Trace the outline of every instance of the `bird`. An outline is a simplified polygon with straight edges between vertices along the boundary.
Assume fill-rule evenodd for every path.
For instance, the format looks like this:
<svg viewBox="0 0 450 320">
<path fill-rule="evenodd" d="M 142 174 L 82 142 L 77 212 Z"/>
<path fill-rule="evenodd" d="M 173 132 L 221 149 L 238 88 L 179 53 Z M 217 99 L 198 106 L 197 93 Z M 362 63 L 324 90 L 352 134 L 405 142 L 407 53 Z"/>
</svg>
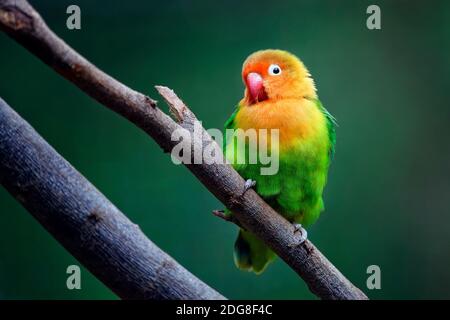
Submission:
<svg viewBox="0 0 450 320">
<path fill-rule="evenodd" d="M 245 87 L 244 95 L 224 126 L 226 130 L 268 130 L 278 129 L 278 139 L 276 147 L 279 159 L 278 171 L 271 175 L 263 175 L 259 169 L 263 166 L 260 162 L 252 163 L 236 163 L 236 146 L 234 140 L 224 139 L 224 153 L 238 173 L 246 180 L 244 192 L 251 187 L 274 209 L 294 225 L 296 231 L 301 233 L 300 244 L 306 239 L 307 233 L 303 227 L 307 227 L 314 223 L 324 209 L 322 194 L 327 181 L 328 170 L 335 151 L 337 121 L 324 107 L 318 97 L 314 81 L 302 61 L 293 54 L 283 50 L 268 49 L 254 52 L 243 62 L 242 77 Z M 241 226 L 234 247 L 234 261 L 238 268 L 260 274 L 276 256 L 274 252 L 252 233 Z M 234 214 L 226 208 L 226 215 Z M 245 150 L 250 152 L 248 141 Z M 270 138 L 266 139 L 270 145 Z"/>
</svg>

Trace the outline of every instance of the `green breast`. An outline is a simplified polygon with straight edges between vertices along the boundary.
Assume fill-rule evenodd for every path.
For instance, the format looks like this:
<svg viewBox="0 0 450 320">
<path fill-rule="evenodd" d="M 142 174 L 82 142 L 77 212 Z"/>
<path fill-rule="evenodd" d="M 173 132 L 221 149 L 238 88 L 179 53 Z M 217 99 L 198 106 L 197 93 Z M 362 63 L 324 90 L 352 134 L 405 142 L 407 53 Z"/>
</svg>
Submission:
<svg viewBox="0 0 450 320">
<path fill-rule="evenodd" d="M 282 149 L 279 154 L 279 162 L 277 174 L 271 175 L 261 175 L 261 168 L 267 166 L 260 163 L 252 164 L 232 164 L 243 178 L 255 180 L 256 184 L 255 190 L 276 210 L 290 221 L 310 225 L 316 221 L 324 207 L 322 197 L 327 178 L 328 168 L 334 152 L 335 136 L 335 120 L 323 106 L 319 100 L 315 99 L 314 103 L 325 119 L 323 127 L 318 129 L 316 134 L 304 139 L 300 139 L 287 149 Z M 236 128 L 235 117 L 237 110 L 226 123 L 225 128 Z M 233 147 L 231 142 L 224 141 L 226 155 L 229 159 L 229 149 Z M 247 145 L 246 154 L 250 151 Z"/>
<path fill-rule="evenodd" d="M 260 170 L 263 165 L 260 164 L 234 165 L 238 172 L 246 179 L 251 179 L 256 181 L 256 185 L 255 190 L 277 211 L 291 221 L 297 222 L 307 225 L 315 222 L 323 208 L 322 194 L 326 181 L 329 162 L 329 142 L 318 139 L 312 139 L 309 141 L 300 143 L 294 146 L 290 149 L 280 153 L 279 158 L 279 167 L 278 172 L 274 175 L 262 175 Z"/>
</svg>

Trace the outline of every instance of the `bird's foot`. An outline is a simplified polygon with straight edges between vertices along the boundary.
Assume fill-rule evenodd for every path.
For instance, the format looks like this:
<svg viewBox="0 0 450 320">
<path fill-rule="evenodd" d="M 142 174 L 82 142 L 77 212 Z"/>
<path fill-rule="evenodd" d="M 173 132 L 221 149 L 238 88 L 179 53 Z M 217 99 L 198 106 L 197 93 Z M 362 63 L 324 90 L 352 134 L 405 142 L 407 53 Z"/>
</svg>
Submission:
<svg viewBox="0 0 450 320">
<path fill-rule="evenodd" d="M 247 191 L 255 186 L 256 186 L 256 181 L 249 179 L 248 178 L 245 182 L 244 189 L 242 193 L 243 196 Z"/>
<path fill-rule="evenodd" d="M 307 238 L 307 231 L 303 228 L 301 224 L 295 224 L 295 223 L 293 224 L 295 229 L 294 228 L 294 233 L 295 233 L 299 232 L 300 234 L 299 245 L 305 242 Z"/>
</svg>

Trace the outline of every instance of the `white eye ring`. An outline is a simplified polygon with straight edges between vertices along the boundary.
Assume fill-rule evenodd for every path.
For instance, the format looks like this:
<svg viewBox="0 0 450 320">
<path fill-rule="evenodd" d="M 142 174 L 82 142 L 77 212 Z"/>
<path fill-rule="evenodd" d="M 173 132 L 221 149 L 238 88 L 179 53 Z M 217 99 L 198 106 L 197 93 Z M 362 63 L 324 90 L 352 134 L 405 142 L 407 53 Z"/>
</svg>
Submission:
<svg viewBox="0 0 450 320">
<path fill-rule="evenodd" d="M 271 75 L 277 76 L 281 74 L 281 69 L 279 65 L 275 64 L 271 64 L 268 69 L 268 73 Z"/>
</svg>

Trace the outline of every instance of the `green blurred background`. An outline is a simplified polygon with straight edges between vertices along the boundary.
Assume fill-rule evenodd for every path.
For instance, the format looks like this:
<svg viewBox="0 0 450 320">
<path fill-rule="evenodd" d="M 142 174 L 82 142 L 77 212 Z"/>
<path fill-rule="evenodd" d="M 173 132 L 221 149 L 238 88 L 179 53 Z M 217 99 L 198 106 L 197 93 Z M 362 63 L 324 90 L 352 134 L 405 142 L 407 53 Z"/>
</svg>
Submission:
<svg viewBox="0 0 450 320">
<path fill-rule="evenodd" d="M 376 1 L 382 12 L 382 30 L 371 31 L 366 28 L 366 7 L 374 1 L 138 1 L 40 0 L 31 2 L 58 35 L 100 68 L 135 89 L 158 99 L 152 85 L 163 84 L 172 87 L 191 107 L 207 128 L 221 128 L 243 93 L 240 72 L 242 61 L 253 51 L 265 48 L 287 49 L 301 57 L 315 78 L 321 100 L 339 122 L 336 153 L 325 194 L 326 211 L 310 230 L 310 238 L 341 271 L 373 299 L 450 298 L 450 204 L 449 88 L 450 82 L 450 1 Z M 315 299 L 301 279 L 279 259 L 260 276 L 237 270 L 233 264 L 232 250 L 237 228 L 212 216 L 209 212 L 223 206 L 183 167 L 174 165 L 152 140 L 128 122 L 92 100 L 5 35 L 0 33 L 0 96 L 19 112 L 35 129 L 146 233 L 159 246 L 197 276 L 229 298 Z M 0 188 L 0 299 L 107 299 L 117 297 L 83 268 L 81 290 L 68 291 L 65 286 L 67 265 L 79 263 L 57 243 L 4 189 Z M 66 29 L 66 6 L 76 3 L 81 7 L 82 28 L 79 32 Z M 373 264 L 379 265 L 382 273 L 382 290 L 366 289 L 366 267 Z"/>
</svg>

